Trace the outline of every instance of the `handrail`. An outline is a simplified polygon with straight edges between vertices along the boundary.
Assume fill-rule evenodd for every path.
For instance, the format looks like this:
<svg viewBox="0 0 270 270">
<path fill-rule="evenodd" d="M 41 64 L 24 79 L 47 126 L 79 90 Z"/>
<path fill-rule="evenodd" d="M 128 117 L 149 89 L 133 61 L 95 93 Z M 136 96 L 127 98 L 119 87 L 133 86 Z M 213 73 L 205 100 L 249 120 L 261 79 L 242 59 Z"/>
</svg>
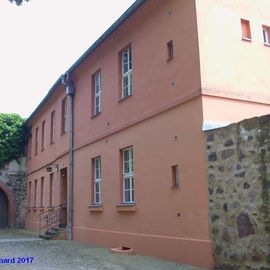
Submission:
<svg viewBox="0 0 270 270">
<path fill-rule="evenodd" d="M 61 223 L 66 222 L 66 211 L 63 210 L 67 210 L 66 209 L 65 205 L 60 205 L 52 209 L 48 210 L 39 214 L 39 235 L 43 234 L 44 233 L 48 230 L 58 227 Z"/>
</svg>

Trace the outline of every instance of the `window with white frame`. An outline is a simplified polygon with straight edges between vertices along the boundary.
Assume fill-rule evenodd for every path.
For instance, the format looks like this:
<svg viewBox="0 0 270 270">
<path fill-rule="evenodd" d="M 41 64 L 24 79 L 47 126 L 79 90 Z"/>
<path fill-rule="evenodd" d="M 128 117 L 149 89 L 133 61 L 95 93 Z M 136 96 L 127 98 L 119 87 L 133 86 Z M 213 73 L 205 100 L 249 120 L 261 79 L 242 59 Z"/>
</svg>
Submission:
<svg viewBox="0 0 270 270">
<path fill-rule="evenodd" d="M 122 151 L 123 179 L 123 203 L 133 203 L 134 201 L 134 177 L 133 158 L 133 148 L 131 147 L 123 150 Z"/>
<path fill-rule="evenodd" d="M 128 48 L 122 51 L 121 54 L 121 61 L 122 67 L 121 65 L 122 75 L 122 98 L 125 98 L 132 95 L 132 56 L 131 47 L 128 47 Z"/>
<path fill-rule="evenodd" d="M 101 157 L 97 157 L 93 159 L 94 171 L 94 201 L 93 199 L 94 204 L 101 204 Z"/>
<path fill-rule="evenodd" d="M 62 134 L 66 133 L 67 131 L 67 97 L 65 97 L 62 101 L 62 106 L 61 119 L 62 117 L 61 122 L 61 130 Z"/>
<path fill-rule="evenodd" d="M 266 26 L 263 26 L 263 35 L 264 43 L 268 45 L 270 44 L 270 27 Z"/>
<path fill-rule="evenodd" d="M 96 115 L 101 112 L 101 74 L 99 70 L 97 73 L 95 73 L 93 77 L 94 81 L 94 99 L 93 110 L 93 114 Z"/>
</svg>

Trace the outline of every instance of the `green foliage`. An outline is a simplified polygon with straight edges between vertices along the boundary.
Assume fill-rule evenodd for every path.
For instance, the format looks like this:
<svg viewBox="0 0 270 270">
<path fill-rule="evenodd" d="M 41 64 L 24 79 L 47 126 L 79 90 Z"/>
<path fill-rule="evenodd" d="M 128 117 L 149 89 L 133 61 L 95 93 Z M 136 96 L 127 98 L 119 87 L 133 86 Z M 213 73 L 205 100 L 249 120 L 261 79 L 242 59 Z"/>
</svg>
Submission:
<svg viewBox="0 0 270 270">
<path fill-rule="evenodd" d="M 16 114 L 4 114 L 0 113 L 0 168 L 6 163 L 12 160 L 20 157 L 24 155 L 24 150 L 27 140 L 28 134 L 26 126 L 24 124 L 25 120 Z"/>
<path fill-rule="evenodd" d="M 28 2 L 29 0 L 8 0 L 12 3 L 14 2 L 12 1 L 15 1 L 16 5 L 19 6 L 21 5 L 23 1 L 24 1 Z"/>
</svg>

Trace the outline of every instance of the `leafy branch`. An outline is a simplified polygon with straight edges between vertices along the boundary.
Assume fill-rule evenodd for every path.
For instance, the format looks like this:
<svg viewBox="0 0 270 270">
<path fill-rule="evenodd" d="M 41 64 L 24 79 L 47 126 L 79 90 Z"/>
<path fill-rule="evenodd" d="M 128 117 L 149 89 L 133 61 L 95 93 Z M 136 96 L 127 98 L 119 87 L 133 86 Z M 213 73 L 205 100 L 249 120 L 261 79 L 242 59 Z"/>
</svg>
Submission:
<svg viewBox="0 0 270 270">
<path fill-rule="evenodd" d="M 3 167 L 4 164 L 12 160 L 20 157 L 24 155 L 24 151 L 25 147 L 28 137 L 28 133 L 27 129 L 25 125 L 25 120 L 16 114 L 6 114 L 0 113 L 0 167 Z"/>
</svg>

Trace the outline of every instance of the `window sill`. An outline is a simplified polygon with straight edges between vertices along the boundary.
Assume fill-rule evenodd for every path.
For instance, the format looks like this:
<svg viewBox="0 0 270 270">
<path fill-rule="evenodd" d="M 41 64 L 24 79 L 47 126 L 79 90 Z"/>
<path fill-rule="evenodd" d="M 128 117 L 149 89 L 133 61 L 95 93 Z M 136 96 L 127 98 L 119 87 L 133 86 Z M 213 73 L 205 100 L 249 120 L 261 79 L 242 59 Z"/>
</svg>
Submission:
<svg viewBox="0 0 270 270">
<path fill-rule="evenodd" d="M 125 203 L 118 205 L 116 207 L 118 212 L 135 212 L 136 210 L 136 204 L 132 203 L 128 204 L 123 204 Z"/>
<path fill-rule="evenodd" d="M 39 207 L 39 212 L 44 212 L 45 208 L 44 210 L 44 207 Z"/>
<path fill-rule="evenodd" d="M 252 39 L 251 38 L 243 37 L 242 38 L 243 41 L 252 42 Z"/>
<path fill-rule="evenodd" d="M 38 210 L 37 207 L 33 207 L 32 209 L 33 211 L 37 211 Z"/>
<path fill-rule="evenodd" d="M 101 116 L 101 112 L 99 112 L 95 114 L 92 114 L 91 119 L 93 119 L 99 116 L 100 114 Z"/>
<path fill-rule="evenodd" d="M 90 212 L 103 212 L 103 205 L 98 205 L 92 204 L 94 205 L 89 205 L 88 208 Z"/>
<path fill-rule="evenodd" d="M 264 46 L 269 47 L 270 47 L 270 43 L 264 43 Z"/>
<path fill-rule="evenodd" d="M 130 95 L 126 97 L 120 98 L 120 100 L 118 102 L 120 103 L 126 100 L 131 97 L 132 97 L 133 94 Z"/>
</svg>

